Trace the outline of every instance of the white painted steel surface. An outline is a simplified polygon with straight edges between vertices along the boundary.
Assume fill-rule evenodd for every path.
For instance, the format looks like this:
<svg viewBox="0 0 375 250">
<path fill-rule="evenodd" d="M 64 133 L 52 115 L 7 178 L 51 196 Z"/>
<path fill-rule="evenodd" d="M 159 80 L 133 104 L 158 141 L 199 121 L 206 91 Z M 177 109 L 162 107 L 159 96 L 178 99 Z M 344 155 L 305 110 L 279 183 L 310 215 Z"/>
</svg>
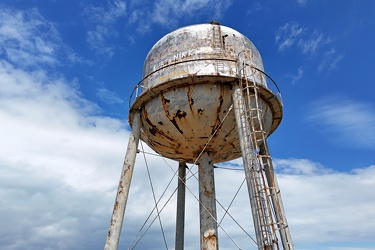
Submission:
<svg viewBox="0 0 375 250">
<path fill-rule="evenodd" d="M 186 189 L 186 171 L 187 167 L 186 163 L 182 163 L 180 162 L 179 164 L 178 179 L 177 201 L 176 225 L 175 242 L 175 250 L 184 250 L 184 245 L 185 225 L 185 205 L 186 201 L 185 197 Z"/>
<path fill-rule="evenodd" d="M 119 183 L 115 202 L 109 228 L 107 235 L 107 238 L 104 250 L 117 250 L 121 232 L 129 191 L 137 152 L 138 145 L 140 137 L 140 120 L 139 113 L 135 113 L 132 125 L 132 131 L 130 135 L 127 149 Z"/>
<path fill-rule="evenodd" d="M 168 34 L 158 41 L 150 51 L 145 61 L 143 78 L 136 88 L 136 98 L 129 111 L 130 120 L 140 112 L 142 132 L 141 139 L 157 152 L 168 158 L 187 163 L 199 163 L 199 186 L 201 241 L 201 249 L 218 250 L 214 176 L 213 163 L 231 160 L 243 156 L 244 165 L 257 240 L 259 250 L 279 249 L 274 224 L 278 225 L 284 249 L 294 250 L 282 205 L 281 197 L 278 193 L 278 186 L 273 172 L 271 159 L 266 149 L 266 139 L 280 124 L 282 117 L 282 104 L 277 95 L 267 87 L 262 61 L 258 51 L 249 39 L 233 29 L 214 23 L 189 26 L 179 29 Z M 264 168 L 267 172 L 267 182 L 263 176 Z M 271 207 L 276 208 L 272 216 Z M 259 155 L 259 148 L 263 153 Z"/>
<path fill-rule="evenodd" d="M 216 200 L 215 190 L 214 173 L 214 166 L 212 163 L 212 156 L 205 151 L 200 158 L 198 169 L 199 183 L 199 197 L 200 227 L 200 250 L 219 250 L 218 241 L 218 227 L 217 223 Z"/>
<path fill-rule="evenodd" d="M 152 48 L 148 54 L 144 65 L 143 78 L 147 79 L 143 82 L 144 92 L 151 88 L 169 81 L 190 76 L 205 76 L 210 75 L 215 76 L 219 75 L 222 76 L 237 77 L 237 65 L 236 63 L 238 59 L 249 63 L 263 71 L 263 64 L 259 52 L 251 41 L 246 37 L 237 31 L 226 26 L 211 24 L 201 24 L 184 27 L 176 30 L 168 34 L 159 40 Z M 263 76 L 259 71 L 256 75 L 256 83 L 265 85 L 265 81 L 262 81 Z M 246 75 L 252 75 L 251 68 L 246 68 Z"/>
<path fill-rule="evenodd" d="M 281 103 L 271 91 L 266 86 L 265 76 L 261 73 L 263 66 L 259 52 L 247 37 L 234 30 L 224 26 L 213 24 L 201 24 L 182 28 L 168 34 L 158 41 L 150 51 L 144 64 L 144 78 L 139 86 L 142 87 L 141 95 L 137 97 L 130 110 L 130 118 L 133 112 L 141 109 L 142 127 L 144 134 L 142 138 L 152 149 L 166 157 L 182 162 L 193 163 L 203 149 L 212 154 L 214 163 L 235 159 L 241 156 L 241 150 L 239 145 L 234 113 L 229 111 L 232 104 L 231 96 L 233 83 L 237 82 L 239 75 L 238 71 L 244 72 L 245 80 L 254 81 L 262 87 L 260 93 L 265 97 L 260 100 L 260 104 L 263 108 L 263 123 L 267 133 L 271 134 L 277 127 L 281 121 L 282 113 Z M 242 69 L 238 69 L 238 61 L 243 62 Z"/>
</svg>

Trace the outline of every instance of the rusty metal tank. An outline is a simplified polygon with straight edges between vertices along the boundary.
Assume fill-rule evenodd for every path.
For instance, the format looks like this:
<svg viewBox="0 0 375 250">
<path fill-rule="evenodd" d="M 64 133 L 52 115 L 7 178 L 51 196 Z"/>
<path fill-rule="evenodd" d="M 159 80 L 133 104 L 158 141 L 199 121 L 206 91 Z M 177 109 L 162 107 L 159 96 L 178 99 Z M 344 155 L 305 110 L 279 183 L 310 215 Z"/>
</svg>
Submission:
<svg viewBox="0 0 375 250">
<path fill-rule="evenodd" d="M 281 103 L 274 93 L 268 89 L 265 78 L 261 56 L 252 42 L 245 36 L 233 29 L 216 23 L 187 26 L 176 30 L 166 35 L 155 44 L 148 54 L 144 64 L 143 79 L 138 86 L 140 93 L 136 98 L 130 109 L 130 121 L 136 111 L 140 111 L 142 123 L 142 140 L 157 152 L 166 157 L 182 162 L 193 163 L 203 149 L 213 155 L 213 162 L 223 162 L 241 157 L 241 153 L 234 113 L 232 109 L 232 90 L 233 84 L 238 84 L 240 79 L 244 82 L 249 81 L 254 82 L 259 86 L 260 94 L 259 106 L 262 110 L 262 118 L 267 136 L 275 130 L 281 121 L 282 113 L 282 107 Z"/>
</svg>

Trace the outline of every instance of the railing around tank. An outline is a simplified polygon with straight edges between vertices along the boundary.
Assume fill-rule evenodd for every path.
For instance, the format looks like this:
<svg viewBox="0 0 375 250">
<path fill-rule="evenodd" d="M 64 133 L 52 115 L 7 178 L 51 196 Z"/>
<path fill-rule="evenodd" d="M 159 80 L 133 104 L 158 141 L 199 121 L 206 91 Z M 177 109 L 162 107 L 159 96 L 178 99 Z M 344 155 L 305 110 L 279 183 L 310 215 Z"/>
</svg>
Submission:
<svg viewBox="0 0 375 250">
<path fill-rule="evenodd" d="M 277 84 L 267 73 L 256 67 L 252 66 L 249 66 L 252 68 L 258 71 L 269 79 L 273 84 L 277 91 L 277 92 L 271 88 L 270 87 L 267 83 L 267 86 L 268 90 L 269 90 L 276 96 L 279 101 L 280 101 L 281 105 L 283 105 L 282 100 L 281 92 Z"/>
<path fill-rule="evenodd" d="M 148 88 L 143 85 L 143 83 L 157 72 L 169 67 L 174 66 L 178 64 L 191 62 L 196 61 L 221 61 L 219 62 L 225 61 L 236 62 L 236 60 L 227 59 L 209 58 L 203 58 L 199 59 L 187 60 L 184 61 L 172 63 L 162 67 L 152 72 L 143 78 L 134 88 L 130 96 L 129 101 L 129 109 L 135 101 L 138 97 L 138 96 L 144 92 L 144 88 Z M 259 72 L 267 78 L 273 83 L 273 87 L 268 86 L 267 81 L 266 79 L 266 88 L 275 95 L 281 104 L 282 106 L 282 99 L 280 90 L 277 84 L 276 83 L 267 73 L 260 69 L 254 66 L 245 63 L 245 67 L 249 67 Z M 246 76 L 249 81 L 250 77 L 251 76 Z M 193 75 L 195 74 L 191 74 L 189 75 Z M 200 70 L 196 71 L 199 72 Z M 153 86 L 149 87 L 152 88 Z M 239 72 L 236 73 L 239 74 Z"/>
</svg>

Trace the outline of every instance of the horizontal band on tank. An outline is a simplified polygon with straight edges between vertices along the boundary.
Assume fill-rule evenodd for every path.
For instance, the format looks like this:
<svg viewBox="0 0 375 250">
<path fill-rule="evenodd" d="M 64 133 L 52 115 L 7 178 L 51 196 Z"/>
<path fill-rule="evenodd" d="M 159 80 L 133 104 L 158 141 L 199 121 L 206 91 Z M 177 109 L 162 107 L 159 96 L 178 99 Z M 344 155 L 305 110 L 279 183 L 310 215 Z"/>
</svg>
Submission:
<svg viewBox="0 0 375 250">
<path fill-rule="evenodd" d="M 133 98 L 138 98 L 139 93 L 147 92 L 150 88 L 154 88 L 157 86 L 143 84 L 144 82 L 148 82 L 150 77 L 162 70 L 166 68 L 180 64 L 197 61 L 195 60 L 185 60 L 187 61 L 177 62 L 163 67 L 151 73 L 145 77 L 136 85 L 131 94 L 129 100 L 129 107 L 132 107 Z M 270 79 L 274 85 L 278 93 L 274 93 L 282 104 L 281 95 L 280 90 L 275 81 L 266 73 L 262 70 L 254 66 L 246 64 L 243 66 L 251 68 Z M 232 75 L 228 74 L 220 74 L 220 73 L 209 75 L 199 75 L 199 77 L 209 76 L 210 77 L 216 76 L 225 77 L 239 78 L 237 72 L 234 73 L 237 73 Z M 266 81 L 264 79 L 264 84 L 258 82 L 261 82 L 253 77 L 255 76 L 247 76 L 247 80 L 251 81 L 255 81 L 258 85 L 264 85 L 269 91 L 273 93 L 273 92 L 267 85 Z M 167 77 L 163 76 L 163 81 L 154 85 L 161 85 L 165 82 L 179 79 L 175 75 L 171 75 L 171 77 Z M 226 59 L 210 58 L 208 59 L 201 59 L 202 61 L 215 60 L 232 62 L 232 63 L 237 61 L 233 59 Z M 192 77 L 197 76 L 196 72 L 191 74 L 179 75 L 179 78 Z"/>
</svg>

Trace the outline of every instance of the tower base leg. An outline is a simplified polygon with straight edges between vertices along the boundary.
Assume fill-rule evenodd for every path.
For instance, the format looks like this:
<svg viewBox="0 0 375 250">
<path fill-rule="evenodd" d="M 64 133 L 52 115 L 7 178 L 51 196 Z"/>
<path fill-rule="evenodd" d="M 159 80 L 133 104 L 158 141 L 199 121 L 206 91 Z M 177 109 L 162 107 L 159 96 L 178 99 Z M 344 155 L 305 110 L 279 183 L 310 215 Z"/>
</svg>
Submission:
<svg viewBox="0 0 375 250">
<path fill-rule="evenodd" d="M 138 145 L 140 137 L 140 117 L 139 113 L 134 115 L 132 126 L 132 131 L 130 135 L 127 149 L 123 166 L 120 179 L 114 207 L 113 212 L 111 219 L 108 233 L 106 243 L 104 249 L 107 250 L 117 250 L 122 227 L 123 220 L 130 187 L 134 165 L 136 157 Z"/>
<path fill-rule="evenodd" d="M 200 218 L 200 224 L 201 250 L 218 250 L 218 238 L 217 221 L 216 204 L 215 195 L 214 172 L 214 167 L 211 160 L 212 160 L 211 156 L 205 152 L 201 156 L 199 163 L 199 180 Z"/>
</svg>

